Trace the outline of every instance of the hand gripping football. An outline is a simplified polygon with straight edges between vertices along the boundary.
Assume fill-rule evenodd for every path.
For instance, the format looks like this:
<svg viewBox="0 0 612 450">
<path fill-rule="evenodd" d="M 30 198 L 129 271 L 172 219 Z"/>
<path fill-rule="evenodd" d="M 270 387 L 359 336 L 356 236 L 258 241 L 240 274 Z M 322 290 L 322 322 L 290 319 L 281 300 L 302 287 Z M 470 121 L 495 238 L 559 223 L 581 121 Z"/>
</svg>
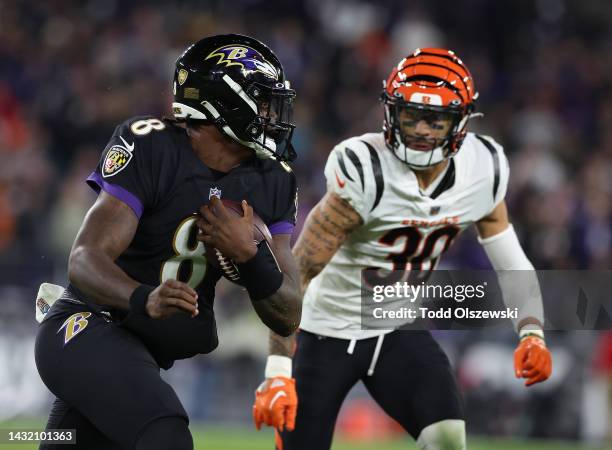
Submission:
<svg viewBox="0 0 612 450">
<path fill-rule="evenodd" d="M 234 261 L 227 257 L 215 247 L 209 245 L 205 245 L 206 251 L 206 259 L 214 266 L 221 269 L 224 277 L 233 282 L 240 284 L 240 274 Z M 256 244 L 260 243 L 265 239 L 271 247 L 272 243 L 272 236 L 267 226 L 257 214 L 253 211 L 253 239 Z M 243 216 L 243 212 L 241 203 L 233 200 L 223 199 L 221 201 L 230 214 L 234 214 L 238 216 Z"/>
</svg>

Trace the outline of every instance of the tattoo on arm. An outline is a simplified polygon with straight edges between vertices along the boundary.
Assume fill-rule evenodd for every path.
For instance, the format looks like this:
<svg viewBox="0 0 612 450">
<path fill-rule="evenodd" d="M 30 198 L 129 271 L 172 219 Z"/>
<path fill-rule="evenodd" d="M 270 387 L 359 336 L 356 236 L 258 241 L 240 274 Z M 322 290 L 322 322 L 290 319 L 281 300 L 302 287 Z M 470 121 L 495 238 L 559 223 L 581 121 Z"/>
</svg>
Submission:
<svg viewBox="0 0 612 450">
<path fill-rule="evenodd" d="M 284 275 L 283 283 L 277 292 L 265 299 L 252 303 L 263 322 L 276 332 L 270 339 L 272 354 L 292 355 L 294 338 L 285 338 L 281 336 L 290 336 L 299 325 L 301 314 L 301 297 L 300 292 L 310 280 L 322 270 L 345 240 L 347 235 L 362 223 L 361 217 L 345 200 L 333 193 L 328 193 L 313 210 L 308 218 L 303 231 L 294 248 L 293 255 L 289 249 L 289 236 L 275 238 L 274 252 Z"/>
<path fill-rule="evenodd" d="M 348 235 L 355 229 L 363 223 L 362 219 L 349 203 L 334 193 L 327 193 L 309 214 L 301 234 L 293 250 L 294 255 L 299 268 L 302 290 L 323 269 L 343 243 Z"/>
<path fill-rule="evenodd" d="M 279 289 L 274 293 L 268 297 L 252 303 L 255 310 L 264 323 L 271 329 L 284 336 L 288 336 L 298 328 L 301 316 L 301 303 L 302 297 L 300 293 L 298 271 L 295 261 L 290 248 L 290 235 L 278 235 L 273 238 L 273 244 L 272 249 L 281 269 L 283 273 L 283 282 Z"/>
</svg>

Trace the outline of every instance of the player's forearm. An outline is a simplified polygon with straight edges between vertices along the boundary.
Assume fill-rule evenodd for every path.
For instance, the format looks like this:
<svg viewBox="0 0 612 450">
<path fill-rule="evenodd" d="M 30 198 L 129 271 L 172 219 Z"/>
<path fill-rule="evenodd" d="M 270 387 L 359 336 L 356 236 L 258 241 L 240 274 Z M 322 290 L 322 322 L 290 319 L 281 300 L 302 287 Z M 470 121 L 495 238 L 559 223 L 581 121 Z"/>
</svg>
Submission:
<svg viewBox="0 0 612 450">
<path fill-rule="evenodd" d="M 497 272 L 498 278 L 504 301 L 507 307 L 518 310 L 518 318 L 513 321 L 517 332 L 525 331 L 542 330 L 544 319 L 542 298 L 538 278 L 533 266 L 525 254 L 512 227 L 508 226 L 503 232 L 480 240 L 492 265 Z"/>
<path fill-rule="evenodd" d="M 302 300 L 296 280 L 294 280 L 285 272 L 281 287 L 274 293 L 266 298 L 254 301 L 252 303 L 256 312 L 264 324 L 274 332 L 282 336 L 288 336 L 296 330 L 299 325 L 301 317 L 301 300 Z"/>
<path fill-rule="evenodd" d="M 94 302 L 103 305 L 124 309 L 129 309 L 129 300 L 132 293 L 139 283 L 131 278 L 107 255 L 97 249 L 84 246 L 77 246 L 71 251 L 68 274 L 70 282 Z"/>
<path fill-rule="evenodd" d="M 259 245 L 256 256 L 242 264 L 238 264 L 238 269 L 241 276 L 241 280 L 246 288 L 254 308 L 263 323 L 276 333 L 285 336 L 291 334 L 299 324 L 301 313 L 301 297 L 298 282 L 298 277 L 296 265 L 290 249 L 291 234 L 280 234 L 273 237 L 271 244 L 267 241 Z"/>
<path fill-rule="evenodd" d="M 516 330 L 520 333 L 522 331 L 542 330 L 544 319 L 542 298 L 537 275 L 533 266 L 525 254 L 516 234 L 510 223 L 506 204 L 503 200 L 491 212 L 476 223 L 480 242 L 497 274 L 504 301 L 507 307 L 518 310 L 518 318 L 513 321 Z"/>
</svg>

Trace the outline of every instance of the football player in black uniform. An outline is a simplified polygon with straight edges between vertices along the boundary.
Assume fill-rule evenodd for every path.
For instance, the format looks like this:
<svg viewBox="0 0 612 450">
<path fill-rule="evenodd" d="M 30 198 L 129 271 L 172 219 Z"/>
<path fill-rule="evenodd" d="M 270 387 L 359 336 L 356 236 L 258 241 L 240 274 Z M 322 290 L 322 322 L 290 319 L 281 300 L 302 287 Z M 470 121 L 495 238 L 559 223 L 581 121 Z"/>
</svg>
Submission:
<svg viewBox="0 0 612 450">
<path fill-rule="evenodd" d="M 36 363 L 43 381 L 57 397 L 46 428 L 76 429 L 77 449 L 112 449 L 181 450 L 194 448 L 186 414 L 173 389 L 161 379 L 159 368 L 169 368 L 175 360 L 213 351 L 218 344 L 213 308 L 215 284 L 223 274 L 206 260 L 205 245 L 213 246 L 235 262 L 254 309 L 265 324 L 280 335 L 290 335 L 300 323 L 301 303 L 295 266 L 289 244 L 296 214 L 296 179 L 286 161 L 296 157 L 290 142 L 294 126 L 290 114 L 295 92 L 291 90 L 279 60 L 269 48 L 255 39 L 238 35 L 221 35 L 206 38 L 189 47 L 177 60 L 174 82 L 173 120 L 139 116 L 118 125 L 96 168 L 86 182 L 100 194 L 85 218 L 72 249 L 69 262 L 69 286 L 41 323 L 36 342 Z M 273 235 L 272 250 L 265 241 L 259 245 L 253 242 L 252 210 L 264 220 Z M 242 202 L 243 216 L 229 214 L 218 197 Z M 44 444 L 40 448 L 48 450 L 56 446 Z"/>
</svg>

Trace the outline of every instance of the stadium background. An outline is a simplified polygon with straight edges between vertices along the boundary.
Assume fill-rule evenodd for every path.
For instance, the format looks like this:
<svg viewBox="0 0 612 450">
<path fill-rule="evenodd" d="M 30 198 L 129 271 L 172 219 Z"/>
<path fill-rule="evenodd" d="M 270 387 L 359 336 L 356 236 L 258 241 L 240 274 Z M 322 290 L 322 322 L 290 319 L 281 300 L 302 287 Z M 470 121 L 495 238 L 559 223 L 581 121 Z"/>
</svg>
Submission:
<svg viewBox="0 0 612 450">
<path fill-rule="evenodd" d="M 553 0 L 377 1 L 191 1 L 157 2 L 107 0 L 65 1 L 0 1 L 0 420 L 16 425 L 41 423 L 52 399 L 36 373 L 32 353 L 35 331 L 33 300 L 40 281 L 64 283 L 67 256 L 76 231 L 94 196 L 83 182 L 117 123 L 137 114 L 162 115 L 169 111 L 173 62 L 187 44 L 212 33 L 239 32 L 252 35 L 269 44 L 280 58 L 297 92 L 295 145 L 300 156 L 294 167 L 300 182 L 300 223 L 324 191 L 322 170 L 327 154 L 336 142 L 349 136 L 381 128 L 381 109 L 378 100 L 382 80 L 399 57 L 418 46 L 446 46 L 455 50 L 472 70 L 480 96 L 478 107 L 486 117 L 472 121 L 472 129 L 493 136 L 504 145 L 512 167 L 507 201 L 526 252 L 538 269 L 609 269 L 612 255 L 612 3 L 604 1 Z M 609 332 L 550 332 L 547 338 L 554 354 L 555 374 L 548 382 L 525 391 L 512 374 L 512 352 L 516 341 L 512 333 L 438 332 L 438 336 L 453 362 L 466 399 L 470 440 L 490 449 L 486 436 L 511 439 L 494 445 L 499 448 L 565 448 L 560 445 L 522 439 L 561 440 L 603 448 L 611 434 L 609 404 L 612 369 L 612 339 Z M 270 435 L 252 435 L 249 421 L 253 391 L 262 378 L 267 339 L 245 296 L 227 284 L 222 284 L 217 299 L 221 344 L 214 354 L 178 363 L 166 376 L 180 394 L 195 423 L 206 423 L 209 448 L 271 448 Z M 367 442 L 355 448 L 387 448 L 375 441 L 399 442 L 395 448 L 407 448 L 406 440 L 357 386 L 341 413 L 338 427 L 342 443 Z M 486 258 L 470 232 L 453 246 L 444 266 L 486 268 Z"/>
</svg>

